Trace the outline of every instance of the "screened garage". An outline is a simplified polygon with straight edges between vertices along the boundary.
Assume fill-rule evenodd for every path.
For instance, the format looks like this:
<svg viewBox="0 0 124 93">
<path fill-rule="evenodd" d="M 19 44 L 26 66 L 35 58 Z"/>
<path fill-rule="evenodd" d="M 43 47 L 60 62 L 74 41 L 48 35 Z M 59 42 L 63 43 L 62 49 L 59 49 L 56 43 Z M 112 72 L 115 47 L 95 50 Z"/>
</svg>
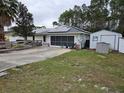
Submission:
<svg viewBox="0 0 124 93">
<path fill-rule="evenodd" d="M 51 45 L 62 46 L 67 46 L 72 47 L 74 44 L 74 36 L 51 36 Z"/>
</svg>

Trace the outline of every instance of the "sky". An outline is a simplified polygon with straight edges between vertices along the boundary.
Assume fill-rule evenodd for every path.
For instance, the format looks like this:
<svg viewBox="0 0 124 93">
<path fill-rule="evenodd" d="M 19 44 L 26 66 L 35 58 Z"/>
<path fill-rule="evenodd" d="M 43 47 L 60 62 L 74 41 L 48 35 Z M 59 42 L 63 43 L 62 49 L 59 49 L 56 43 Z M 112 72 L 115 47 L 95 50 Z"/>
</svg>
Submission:
<svg viewBox="0 0 124 93">
<path fill-rule="evenodd" d="M 27 7 L 30 13 L 31 12 L 33 14 L 34 22 L 35 26 L 45 26 L 49 28 L 50 27 L 52 27 L 52 22 L 54 21 L 58 21 L 58 19 L 61 13 L 65 12 L 63 11 L 70 9 L 68 8 L 73 8 L 75 4 L 76 5 L 82 5 L 84 3 L 88 5 L 90 4 L 90 0 L 18 0 L 20 1 L 27 6 Z"/>
</svg>

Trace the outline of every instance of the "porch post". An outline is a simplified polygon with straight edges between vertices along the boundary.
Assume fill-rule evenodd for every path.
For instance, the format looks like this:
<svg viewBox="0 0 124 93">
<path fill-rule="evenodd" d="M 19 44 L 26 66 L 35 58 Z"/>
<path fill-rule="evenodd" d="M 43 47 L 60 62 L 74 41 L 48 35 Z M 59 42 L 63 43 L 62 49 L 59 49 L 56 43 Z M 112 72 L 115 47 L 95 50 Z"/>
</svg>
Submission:
<svg viewBox="0 0 124 93">
<path fill-rule="evenodd" d="M 4 33 L 4 27 L 0 25 L 0 41 L 4 41 L 5 40 Z"/>
</svg>

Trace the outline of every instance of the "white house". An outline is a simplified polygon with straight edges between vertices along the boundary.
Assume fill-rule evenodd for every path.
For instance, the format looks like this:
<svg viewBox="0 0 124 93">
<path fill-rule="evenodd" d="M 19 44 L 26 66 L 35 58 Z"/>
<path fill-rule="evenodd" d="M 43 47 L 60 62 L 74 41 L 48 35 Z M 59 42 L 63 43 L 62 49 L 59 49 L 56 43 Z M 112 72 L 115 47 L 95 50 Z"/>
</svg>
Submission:
<svg viewBox="0 0 124 93">
<path fill-rule="evenodd" d="M 13 32 L 11 31 L 7 31 L 6 30 L 5 35 L 6 40 L 9 40 L 11 42 L 15 42 L 17 40 L 24 40 L 24 38 L 19 36 L 13 36 Z"/>
<path fill-rule="evenodd" d="M 90 49 L 96 49 L 96 45 L 98 42 L 102 42 L 109 43 L 110 44 L 110 48 L 113 50 L 119 50 L 119 39 L 123 36 L 119 33 L 118 33 L 110 31 L 104 30 L 103 30 L 90 34 Z"/>
<path fill-rule="evenodd" d="M 37 40 L 42 40 L 43 44 L 46 43 L 47 43 L 52 46 L 68 46 L 70 47 L 74 45 L 75 43 L 79 45 L 81 49 L 82 48 L 83 48 L 87 39 L 88 41 L 90 38 L 90 32 L 82 30 L 82 29 L 77 28 L 63 25 L 61 26 L 59 26 L 55 28 L 51 28 L 43 29 L 44 28 L 34 30 L 35 33 L 36 31 L 36 35 L 35 35 Z"/>
<path fill-rule="evenodd" d="M 86 40 L 89 40 L 90 38 L 90 32 L 74 27 L 67 26 L 65 25 L 61 25 L 63 26 L 59 26 L 54 28 L 39 28 L 35 30 L 32 31 L 35 32 L 35 40 L 39 40 L 42 41 L 42 44 L 49 44 L 51 46 L 66 46 L 71 47 L 75 44 L 77 44 L 81 47 L 79 48 L 84 48 L 84 47 Z M 11 41 L 15 41 L 19 39 L 24 40 L 24 38 L 22 37 L 16 36 L 12 36 L 12 32 L 6 32 L 6 39 L 10 40 Z M 33 40 L 33 37 L 27 37 L 27 40 Z"/>
</svg>

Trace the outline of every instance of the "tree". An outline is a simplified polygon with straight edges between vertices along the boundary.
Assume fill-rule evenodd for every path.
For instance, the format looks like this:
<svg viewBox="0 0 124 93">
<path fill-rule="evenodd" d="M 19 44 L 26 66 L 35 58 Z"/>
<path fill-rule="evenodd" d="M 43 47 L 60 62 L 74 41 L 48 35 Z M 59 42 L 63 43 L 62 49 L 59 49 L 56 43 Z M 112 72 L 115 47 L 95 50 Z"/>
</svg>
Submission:
<svg viewBox="0 0 124 93">
<path fill-rule="evenodd" d="M 27 8 L 24 4 L 20 3 L 19 4 L 19 8 L 18 17 L 16 19 L 16 25 L 18 25 L 12 28 L 13 29 L 15 33 L 13 34 L 24 37 L 25 40 L 27 40 L 27 36 L 33 36 L 34 33 L 32 32 L 34 28 L 33 19 L 33 15 L 30 13 L 29 13 Z"/>
<path fill-rule="evenodd" d="M 10 26 L 11 24 L 15 19 L 17 15 L 18 9 L 18 4 L 17 0 L 0 0 L 0 42 L 2 40 L 3 42 L 4 38 L 4 26 Z"/>
<path fill-rule="evenodd" d="M 118 0 L 111 0 L 110 5 L 111 16 L 109 17 L 111 17 L 110 22 L 111 20 L 110 26 L 111 30 L 116 30 L 119 23 L 118 24 L 119 19 L 118 16 L 119 18 L 118 14 L 119 8 L 118 4 Z"/>
<path fill-rule="evenodd" d="M 109 0 L 91 0 L 91 5 L 89 7 L 89 14 L 90 20 L 89 20 L 91 25 L 90 29 L 91 27 L 91 31 L 94 31 L 92 32 L 97 31 L 103 29 L 105 29 L 109 26 L 106 25 L 108 20 L 107 20 L 109 15 L 108 6 Z"/>
<path fill-rule="evenodd" d="M 71 9 L 67 10 L 60 15 L 59 20 L 60 23 L 66 25 L 78 27 L 80 28 L 81 27 L 81 23 L 82 23 L 84 19 L 82 19 L 82 11 L 80 6 L 75 5 L 73 9 Z"/>
<path fill-rule="evenodd" d="M 84 29 L 88 31 L 94 32 L 100 30 L 105 29 L 114 31 L 119 32 L 124 36 L 124 0 L 91 0 L 91 5 L 87 6 L 86 5 L 86 4 L 81 5 L 83 6 L 79 6 L 75 5 L 73 9 L 67 10 L 61 14 L 59 18 L 59 22 L 66 25 L 78 27 Z"/>
<path fill-rule="evenodd" d="M 56 21 L 55 20 L 52 24 L 54 25 L 52 26 L 58 26 L 60 24 Z"/>
<path fill-rule="evenodd" d="M 73 24 L 73 10 L 71 8 L 69 11 L 67 10 L 60 15 L 59 20 L 60 23 L 66 25 L 72 26 Z"/>
<path fill-rule="evenodd" d="M 113 29 L 114 30 L 117 32 L 120 32 L 124 37 L 124 1 L 122 0 L 111 0 L 110 4 L 111 10 L 111 26 Z"/>
<path fill-rule="evenodd" d="M 81 5 L 83 6 L 79 6 L 75 5 L 73 9 L 71 9 L 67 10 L 61 14 L 59 18 L 59 22 L 62 24 L 76 27 L 84 29 L 88 29 L 89 21 L 89 7 L 85 4 Z"/>
<path fill-rule="evenodd" d="M 122 33 L 123 37 L 124 35 L 124 1 L 122 0 L 117 1 L 119 2 L 119 7 L 120 5 L 119 10 L 119 25 L 117 31 L 121 33 Z"/>
<path fill-rule="evenodd" d="M 73 24 L 72 25 L 76 27 L 79 27 L 80 28 L 81 23 L 82 21 L 83 23 L 82 18 L 83 13 L 80 6 L 75 5 L 73 11 Z"/>
</svg>

